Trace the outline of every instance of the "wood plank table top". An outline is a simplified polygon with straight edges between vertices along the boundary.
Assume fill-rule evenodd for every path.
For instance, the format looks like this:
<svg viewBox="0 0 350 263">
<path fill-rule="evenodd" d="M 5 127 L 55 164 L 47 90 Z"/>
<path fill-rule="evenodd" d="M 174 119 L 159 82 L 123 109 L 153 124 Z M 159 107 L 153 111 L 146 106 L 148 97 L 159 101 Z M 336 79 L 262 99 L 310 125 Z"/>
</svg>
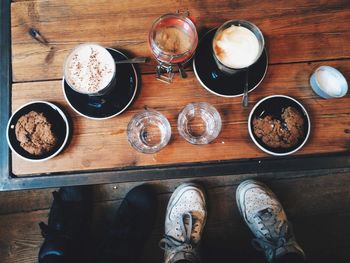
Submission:
<svg viewBox="0 0 350 263">
<path fill-rule="evenodd" d="M 73 120 L 73 136 L 67 148 L 56 157 L 43 163 L 32 163 L 22 160 L 12 153 L 12 171 L 17 176 L 46 173 L 128 168 L 236 160 L 267 157 L 268 155 L 257 148 L 248 136 L 247 121 L 250 110 L 257 101 L 269 95 L 282 94 L 296 98 L 307 108 L 311 119 L 311 135 L 306 145 L 295 155 L 348 152 L 350 148 L 350 94 L 340 99 L 328 100 L 321 99 L 310 88 L 309 79 L 312 72 L 320 65 L 329 65 L 338 68 L 350 80 L 350 2 L 346 0 L 292 1 L 258 1 L 250 0 L 242 2 L 222 1 L 149 1 L 90 1 L 66 0 L 40 1 L 15 1 L 11 5 L 12 63 L 12 112 L 25 103 L 35 100 L 45 100 L 56 103 L 68 111 Z M 177 77 L 171 85 L 156 81 L 154 73 L 155 62 L 140 67 L 141 89 L 135 101 L 126 112 L 109 120 L 97 121 L 81 117 L 70 108 L 63 96 L 61 81 L 63 60 L 71 48 L 80 43 L 92 42 L 122 50 L 133 56 L 152 56 L 147 44 L 147 35 L 154 20 L 161 15 L 178 10 L 189 10 L 200 34 L 231 19 L 242 19 L 251 21 L 260 27 L 265 37 L 269 59 L 269 66 L 265 79 L 249 97 L 249 109 L 241 108 L 241 98 L 224 98 L 215 96 L 201 87 L 190 67 L 187 80 Z M 126 131 L 127 124 L 133 115 L 146 106 L 158 110 L 168 118 L 172 127 L 172 137 L 169 145 L 156 154 L 142 154 L 135 151 L 127 142 Z M 176 122 L 179 111 L 189 102 L 207 101 L 219 109 L 223 122 L 223 128 L 218 138 L 209 145 L 199 146 L 188 144 L 177 132 Z M 41 45 L 30 37 L 27 31 L 32 27 L 38 29 L 49 42 L 51 47 Z"/>
</svg>

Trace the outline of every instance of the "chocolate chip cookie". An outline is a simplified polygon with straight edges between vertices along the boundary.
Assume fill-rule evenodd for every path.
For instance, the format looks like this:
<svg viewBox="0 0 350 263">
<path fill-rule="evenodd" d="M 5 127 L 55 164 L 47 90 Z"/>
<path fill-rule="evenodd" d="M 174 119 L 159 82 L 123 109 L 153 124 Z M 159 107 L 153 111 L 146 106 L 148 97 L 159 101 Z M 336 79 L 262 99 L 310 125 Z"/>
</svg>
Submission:
<svg viewBox="0 0 350 263">
<path fill-rule="evenodd" d="M 304 128 L 304 120 L 300 112 L 296 109 L 292 107 L 288 107 L 282 110 L 281 119 L 276 119 L 269 115 L 268 115 L 263 118 L 259 118 L 255 117 L 253 120 L 253 124 L 254 134 L 264 142 L 267 146 L 274 148 L 288 148 L 292 147 L 297 144 L 299 140 L 303 138 L 305 133 Z"/>
<path fill-rule="evenodd" d="M 20 117 L 16 124 L 15 129 L 16 137 L 19 142 L 21 147 L 29 153 L 38 156 L 50 151 L 55 147 L 57 143 L 57 139 L 53 131 L 52 125 L 44 115 L 45 114 L 34 111 L 32 111 Z"/>
</svg>

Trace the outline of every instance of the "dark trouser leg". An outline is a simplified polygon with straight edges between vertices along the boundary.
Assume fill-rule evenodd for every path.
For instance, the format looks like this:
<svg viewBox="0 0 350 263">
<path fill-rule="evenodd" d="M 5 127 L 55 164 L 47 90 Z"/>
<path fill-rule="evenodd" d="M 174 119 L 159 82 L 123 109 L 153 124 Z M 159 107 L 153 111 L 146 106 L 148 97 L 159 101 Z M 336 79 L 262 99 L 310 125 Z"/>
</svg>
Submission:
<svg viewBox="0 0 350 263">
<path fill-rule="evenodd" d="M 280 257 L 273 262 L 278 263 L 301 263 L 305 262 L 305 261 L 302 255 L 294 253 L 289 253 Z"/>
<path fill-rule="evenodd" d="M 114 222 L 104 241 L 98 250 L 97 257 L 95 262 L 100 263 L 138 263 L 140 255 L 146 242 L 150 235 L 156 218 L 157 206 L 157 197 L 151 187 L 147 185 L 141 185 L 133 189 L 127 194 L 119 208 L 114 218 Z"/>
<path fill-rule="evenodd" d="M 51 255 L 47 256 L 42 260 L 42 263 L 66 263 L 67 261 L 64 257 L 60 256 Z"/>
<path fill-rule="evenodd" d="M 70 187 L 61 187 L 58 192 L 53 193 L 54 199 L 51 207 L 47 224 L 43 223 L 43 222 L 39 224 L 44 238 L 45 238 L 39 252 L 39 263 L 71 263 L 69 262 L 80 263 L 75 260 L 75 256 L 82 262 L 87 262 L 82 258 L 89 253 L 83 249 L 83 245 L 86 240 L 87 224 L 91 207 L 91 193 L 89 188 L 83 187 L 74 186 Z"/>
</svg>

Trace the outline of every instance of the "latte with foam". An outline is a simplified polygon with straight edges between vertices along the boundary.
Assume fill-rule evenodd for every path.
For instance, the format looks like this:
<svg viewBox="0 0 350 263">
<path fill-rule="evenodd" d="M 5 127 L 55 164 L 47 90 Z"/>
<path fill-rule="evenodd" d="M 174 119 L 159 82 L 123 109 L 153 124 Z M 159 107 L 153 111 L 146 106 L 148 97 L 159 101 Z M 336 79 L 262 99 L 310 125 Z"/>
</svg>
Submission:
<svg viewBox="0 0 350 263">
<path fill-rule="evenodd" d="M 64 72 L 65 78 L 70 87 L 78 92 L 86 94 L 100 94 L 107 87 L 108 87 L 114 78 L 116 69 L 115 61 L 109 52 L 104 48 L 96 44 L 82 44 L 73 49 L 66 59 L 65 63 Z"/>
<path fill-rule="evenodd" d="M 259 42 L 255 34 L 250 30 L 243 26 L 230 25 L 231 26 L 223 30 L 216 35 L 213 41 L 213 47 L 214 53 L 217 59 L 224 65 L 230 68 L 239 69 L 247 67 L 253 64 L 257 59 L 260 54 L 261 47 Z"/>
</svg>

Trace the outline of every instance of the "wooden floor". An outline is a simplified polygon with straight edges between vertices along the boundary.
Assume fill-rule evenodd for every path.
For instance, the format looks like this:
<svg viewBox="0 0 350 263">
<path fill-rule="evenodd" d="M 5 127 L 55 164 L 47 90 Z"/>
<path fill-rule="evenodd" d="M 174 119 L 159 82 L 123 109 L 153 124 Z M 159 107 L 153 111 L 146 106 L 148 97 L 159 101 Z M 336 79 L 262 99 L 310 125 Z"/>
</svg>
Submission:
<svg viewBox="0 0 350 263">
<path fill-rule="evenodd" d="M 224 262 L 264 262 L 260 254 L 254 251 L 250 244 L 250 234 L 240 218 L 236 207 L 234 195 L 237 185 L 242 181 L 249 178 L 255 178 L 266 182 L 279 197 L 293 223 L 297 238 L 304 249 L 310 262 L 350 262 L 350 168 L 333 171 L 324 170 L 287 173 L 248 174 L 229 176 L 222 176 L 202 178 L 198 180 L 207 189 L 209 214 L 203 242 L 205 248 L 207 261 Z M 37 253 L 42 241 L 38 226 L 38 222 L 47 220 L 48 211 L 52 200 L 51 193 L 52 189 L 0 193 L 0 263 L 24 263 L 37 262 Z M 92 235 L 96 243 L 106 230 L 114 212 L 118 207 L 126 193 L 132 188 L 140 183 L 125 183 L 117 185 L 113 184 L 94 186 L 94 208 L 92 230 Z M 143 262 L 162 262 L 162 252 L 158 247 L 158 242 L 162 236 L 165 208 L 171 194 L 178 185 L 187 180 L 169 180 L 160 182 L 148 182 L 156 187 L 160 204 L 157 223 L 143 255 Z"/>
</svg>

